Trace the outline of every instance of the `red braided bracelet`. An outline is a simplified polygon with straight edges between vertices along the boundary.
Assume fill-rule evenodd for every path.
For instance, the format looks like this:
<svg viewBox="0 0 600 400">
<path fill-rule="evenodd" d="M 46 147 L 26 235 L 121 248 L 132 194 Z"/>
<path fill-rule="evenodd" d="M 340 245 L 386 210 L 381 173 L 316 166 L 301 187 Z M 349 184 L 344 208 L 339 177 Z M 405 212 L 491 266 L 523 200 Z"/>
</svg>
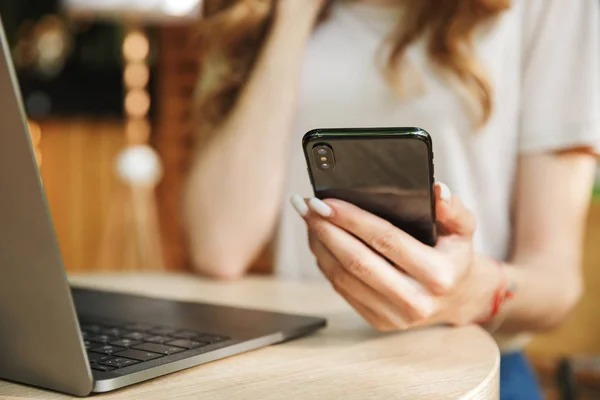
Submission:
<svg viewBox="0 0 600 400">
<path fill-rule="evenodd" d="M 493 321 L 495 317 L 499 314 L 502 309 L 503 305 L 509 300 L 513 298 L 515 293 L 513 285 L 510 285 L 509 279 L 502 265 L 498 260 L 494 260 L 496 265 L 501 273 L 502 279 L 501 283 L 498 288 L 495 292 L 492 299 L 491 310 L 490 315 L 484 320 L 477 323 L 481 325 L 485 325 Z"/>
</svg>

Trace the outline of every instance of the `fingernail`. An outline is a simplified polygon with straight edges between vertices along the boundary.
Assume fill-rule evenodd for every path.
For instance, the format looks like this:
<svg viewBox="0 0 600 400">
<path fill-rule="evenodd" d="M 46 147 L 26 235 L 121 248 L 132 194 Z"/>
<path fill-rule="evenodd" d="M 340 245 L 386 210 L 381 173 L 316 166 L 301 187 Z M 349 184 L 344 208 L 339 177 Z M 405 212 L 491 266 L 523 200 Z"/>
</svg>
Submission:
<svg viewBox="0 0 600 400">
<path fill-rule="evenodd" d="M 445 184 L 439 182 L 435 184 L 440 188 L 440 196 L 442 200 L 447 202 L 451 200 L 452 193 L 448 186 Z"/>
<path fill-rule="evenodd" d="M 297 194 L 295 194 L 291 196 L 290 201 L 291 204 L 301 217 L 305 217 L 308 215 L 309 209 L 303 197 Z"/>
<path fill-rule="evenodd" d="M 310 209 L 323 217 L 329 217 L 333 215 L 333 209 L 325 203 L 319 199 L 313 197 L 308 202 Z"/>
</svg>

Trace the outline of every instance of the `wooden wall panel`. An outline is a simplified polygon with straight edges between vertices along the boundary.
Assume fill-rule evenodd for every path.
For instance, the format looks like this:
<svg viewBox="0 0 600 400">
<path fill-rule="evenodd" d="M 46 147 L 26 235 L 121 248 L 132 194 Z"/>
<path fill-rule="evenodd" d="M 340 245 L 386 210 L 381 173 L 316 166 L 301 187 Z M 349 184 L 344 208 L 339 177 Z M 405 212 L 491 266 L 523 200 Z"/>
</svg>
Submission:
<svg viewBox="0 0 600 400">
<path fill-rule="evenodd" d="M 189 269 L 190 265 L 185 235 L 182 225 L 181 205 L 182 201 L 182 192 L 189 160 L 191 156 L 190 140 L 193 133 L 190 129 L 189 120 L 192 102 L 192 93 L 196 82 L 198 62 L 196 53 L 192 45 L 192 28 L 185 26 L 175 26 L 161 29 L 158 39 L 159 51 L 156 107 L 158 115 L 154 142 L 163 162 L 164 175 L 157 191 L 157 198 L 159 206 L 159 216 L 163 238 L 165 263 L 170 269 Z"/>
<path fill-rule="evenodd" d="M 42 153 L 41 174 L 66 267 L 69 271 L 83 271 L 95 269 L 103 231 L 116 181 L 114 173 L 114 159 L 124 143 L 124 125 L 117 121 L 77 120 L 52 120 L 41 123 L 42 135 L 40 146 Z M 118 266 L 107 266 L 111 269 L 118 269 Z"/>
</svg>

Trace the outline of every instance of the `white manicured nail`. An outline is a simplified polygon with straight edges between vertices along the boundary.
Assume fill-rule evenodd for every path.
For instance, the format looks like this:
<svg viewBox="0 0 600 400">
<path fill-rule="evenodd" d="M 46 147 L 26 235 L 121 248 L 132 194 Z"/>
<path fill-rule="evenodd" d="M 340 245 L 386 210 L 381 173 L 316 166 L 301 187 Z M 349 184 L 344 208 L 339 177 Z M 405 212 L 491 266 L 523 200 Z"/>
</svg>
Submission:
<svg viewBox="0 0 600 400">
<path fill-rule="evenodd" d="M 290 201 L 295 210 L 296 210 L 301 217 L 305 217 L 308 215 L 309 209 L 303 197 L 297 194 L 295 194 L 291 196 Z"/>
<path fill-rule="evenodd" d="M 329 217 L 333 215 L 333 209 L 325 203 L 319 199 L 314 197 L 310 199 L 308 203 L 311 210 L 320 215 L 323 217 Z"/>
<path fill-rule="evenodd" d="M 447 201 L 447 202 L 451 200 L 452 195 L 451 191 L 447 185 L 443 183 L 438 182 L 437 185 L 440 189 L 440 196 L 442 200 Z"/>
</svg>

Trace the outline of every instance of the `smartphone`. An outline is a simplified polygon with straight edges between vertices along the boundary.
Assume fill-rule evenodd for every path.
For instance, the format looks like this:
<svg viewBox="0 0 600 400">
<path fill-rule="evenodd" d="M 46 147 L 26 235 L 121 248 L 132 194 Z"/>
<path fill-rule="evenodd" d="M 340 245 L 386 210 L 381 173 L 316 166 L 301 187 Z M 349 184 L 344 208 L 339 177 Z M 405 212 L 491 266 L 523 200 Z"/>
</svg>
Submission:
<svg viewBox="0 0 600 400">
<path fill-rule="evenodd" d="M 340 129 L 316 129 L 305 134 L 303 140 L 303 148 L 313 189 L 316 197 L 321 199 L 334 198 L 346 201 L 382 218 L 424 243 L 431 246 L 435 245 L 437 237 L 434 197 L 434 171 L 432 143 L 430 135 L 422 128 L 362 128 Z"/>
</svg>

